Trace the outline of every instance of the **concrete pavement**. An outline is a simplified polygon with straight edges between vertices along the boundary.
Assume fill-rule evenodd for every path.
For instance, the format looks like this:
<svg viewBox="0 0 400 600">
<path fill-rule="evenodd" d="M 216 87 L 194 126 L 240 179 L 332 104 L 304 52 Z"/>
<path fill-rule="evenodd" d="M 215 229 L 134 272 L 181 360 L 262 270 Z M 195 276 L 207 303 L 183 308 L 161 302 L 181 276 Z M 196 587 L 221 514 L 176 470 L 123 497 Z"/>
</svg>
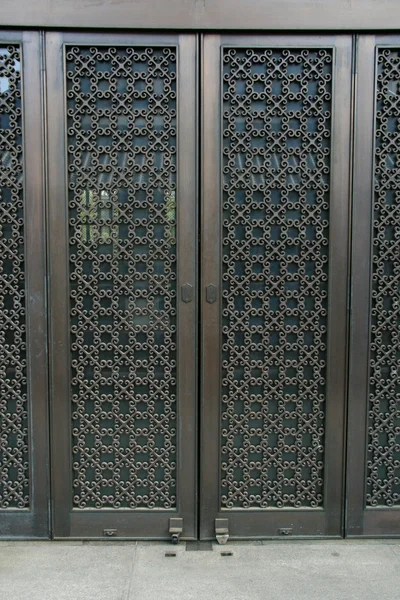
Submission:
<svg viewBox="0 0 400 600">
<path fill-rule="evenodd" d="M 0 542 L 0 600 L 229 600 L 400 600 L 400 540 L 326 541 L 286 541 L 230 542 L 225 546 L 212 545 L 210 550 L 194 550 L 195 546 L 182 542 L 177 546 L 165 543 L 135 542 Z"/>
</svg>

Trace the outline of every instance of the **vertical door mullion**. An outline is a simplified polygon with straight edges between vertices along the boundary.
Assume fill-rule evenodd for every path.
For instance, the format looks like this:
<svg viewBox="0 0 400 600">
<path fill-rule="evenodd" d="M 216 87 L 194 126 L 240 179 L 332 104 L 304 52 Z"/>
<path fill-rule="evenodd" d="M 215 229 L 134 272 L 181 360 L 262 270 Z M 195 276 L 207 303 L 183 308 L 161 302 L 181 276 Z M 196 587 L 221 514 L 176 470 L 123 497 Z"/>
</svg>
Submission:
<svg viewBox="0 0 400 600">
<path fill-rule="evenodd" d="M 29 365 L 28 385 L 31 389 L 31 428 L 30 445 L 32 456 L 32 499 L 37 518 L 37 536 L 49 537 L 49 484 L 50 480 L 48 402 L 47 306 L 45 208 L 45 132 L 43 111 L 44 107 L 43 72 L 43 49 L 40 39 L 40 34 L 35 32 L 24 32 L 23 36 L 25 64 L 24 69 L 25 125 L 25 147 L 26 217 L 25 222 L 27 243 L 25 256 L 27 279 L 27 334 Z"/>
<path fill-rule="evenodd" d="M 198 137 L 197 104 L 198 77 L 196 52 L 197 40 L 195 35 L 179 35 L 178 80 L 179 88 L 177 124 L 178 132 L 178 206 L 177 210 L 178 258 L 177 302 L 178 310 L 178 377 L 179 381 L 178 398 L 178 458 L 177 477 L 179 493 L 178 508 L 187 524 L 183 534 L 192 538 L 197 538 L 198 486 L 198 458 L 197 379 L 198 283 L 197 279 L 198 215 L 197 181 L 198 177 L 197 141 Z M 189 293 L 189 298 L 184 298 L 185 293 Z"/>
<path fill-rule="evenodd" d="M 219 504 L 219 471 L 220 433 L 219 429 L 220 415 L 220 359 L 221 337 L 221 275 L 220 271 L 221 255 L 220 247 L 221 227 L 220 186 L 221 177 L 220 156 L 220 46 L 221 40 L 220 35 L 209 35 L 203 36 L 202 79 L 202 157 L 201 172 L 202 182 L 201 225 L 202 276 L 200 290 L 200 299 L 202 315 L 201 394 L 201 423 L 200 464 L 201 474 L 200 497 L 200 537 L 209 538 L 214 536 L 213 517 Z M 216 287 L 216 298 L 214 302 L 207 301 L 207 289 L 210 285 Z"/>
<path fill-rule="evenodd" d="M 326 535 L 343 535 L 345 463 L 345 419 L 347 384 L 348 298 L 348 270 L 350 222 L 350 166 L 352 79 L 352 38 L 348 36 L 336 36 L 335 41 L 335 65 L 333 86 L 332 131 L 331 180 L 329 221 L 329 261 L 327 367 L 326 425 L 325 444 L 325 483 L 324 487 L 326 518 Z"/>
<path fill-rule="evenodd" d="M 372 170 L 373 159 L 374 113 L 374 72 L 375 36 L 359 36 L 357 47 L 357 82 L 356 89 L 353 200 L 351 299 L 351 313 L 349 375 L 347 468 L 347 499 L 346 536 L 353 536 L 362 533 L 362 516 L 365 499 L 365 486 L 368 378 L 369 336 L 371 249 L 373 175 Z"/>
<path fill-rule="evenodd" d="M 50 346 L 49 355 L 51 377 L 50 381 L 52 464 L 52 510 L 53 532 L 58 537 L 69 537 L 69 525 L 68 514 L 71 508 L 70 497 L 71 481 L 70 474 L 72 458 L 71 454 L 69 430 L 71 420 L 69 395 L 70 391 L 69 362 L 70 349 L 69 345 L 68 242 L 68 217 L 67 213 L 65 113 L 64 58 L 61 33 L 46 33 L 46 44 L 47 104 L 48 108 L 48 179 L 49 275 Z"/>
</svg>

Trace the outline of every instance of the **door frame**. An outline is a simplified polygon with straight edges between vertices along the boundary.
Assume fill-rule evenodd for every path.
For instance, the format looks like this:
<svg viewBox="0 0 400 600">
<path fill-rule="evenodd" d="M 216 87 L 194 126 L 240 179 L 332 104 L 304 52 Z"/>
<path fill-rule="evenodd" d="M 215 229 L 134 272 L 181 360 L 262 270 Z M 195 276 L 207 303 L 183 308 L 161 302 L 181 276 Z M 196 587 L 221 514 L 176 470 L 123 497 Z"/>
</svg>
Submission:
<svg viewBox="0 0 400 600">
<path fill-rule="evenodd" d="M 197 268 L 196 264 L 197 222 L 196 218 L 197 184 L 197 133 L 196 129 L 197 51 L 196 36 L 188 34 L 143 34 L 50 32 L 46 34 L 49 176 L 49 206 L 48 211 L 50 270 L 50 342 L 52 457 L 52 498 L 54 538 L 79 538 L 104 539 L 104 529 L 117 529 L 116 538 L 121 539 L 170 539 L 169 518 L 182 517 L 184 524 L 182 539 L 197 539 L 197 434 L 196 394 L 197 376 L 196 360 L 197 320 L 197 305 L 195 292 L 191 302 L 182 301 L 181 292 L 182 284 L 189 283 L 196 292 Z M 70 410 L 70 392 L 69 369 L 70 362 L 68 262 L 68 214 L 66 166 L 66 139 L 64 73 L 64 48 L 65 44 L 94 45 L 177 46 L 178 100 L 177 141 L 178 148 L 177 178 L 178 196 L 177 239 L 178 272 L 177 285 L 178 336 L 178 382 L 177 419 L 178 425 L 177 508 L 167 510 L 91 509 L 77 510 L 72 508 Z"/>
<path fill-rule="evenodd" d="M 201 249 L 202 272 L 200 294 L 202 322 L 201 419 L 201 434 L 200 539 L 215 538 L 214 519 L 229 518 L 229 535 L 234 539 L 253 539 L 276 537 L 280 530 L 293 529 L 293 537 L 343 537 L 344 491 L 345 414 L 346 406 L 348 313 L 347 309 L 350 194 L 350 164 L 352 77 L 352 37 L 348 35 L 229 35 L 203 34 L 204 51 L 202 65 L 202 196 L 201 203 L 202 225 Z M 221 95 L 220 55 L 222 46 L 237 47 L 334 48 L 335 68 L 332 131 L 332 167 L 330 217 L 330 258 L 328 316 L 328 348 L 325 465 L 325 482 L 324 487 L 325 509 L 220 509 L 220 371 L 221 313 L 219 288 L 221 284 L 220 260 L 221 220 L 221 151 Z M 205 290 L 209 284 L 217 285 L 217 301 L 211 304 L 206 301 Z"/>
<path fill-rule="evenodd" d="M 128 28 L 145 29 L 203 31 L 201 30 L 244 30 L 258 32 L 262 30 L 275 31 L 333 31 L 392 30 L 400 20 L 400 9 L 398 0 L 350 0 L 321 0 L 314 2 L 306 0 L 253 0 L 246 2 L 239 0 L 204 0 L 200 2 L 184 0 L 171 0 L 163 3 L 157 0 L 123 2 L 83 3 L 78 0 L 45 0 L 2 0 L 2 21 L 5 26 L 11 26 L 67 28 L 94 28 L 101 29 L 118 28 L 122 30 Z"/>
</svg>

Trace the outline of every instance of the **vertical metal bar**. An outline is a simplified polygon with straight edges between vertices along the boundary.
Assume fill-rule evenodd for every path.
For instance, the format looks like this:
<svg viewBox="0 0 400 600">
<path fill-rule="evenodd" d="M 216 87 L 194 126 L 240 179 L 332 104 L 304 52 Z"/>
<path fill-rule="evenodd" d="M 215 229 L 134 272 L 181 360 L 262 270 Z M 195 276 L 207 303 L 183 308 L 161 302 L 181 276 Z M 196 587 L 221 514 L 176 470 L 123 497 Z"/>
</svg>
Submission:
<svg viewBox="0 0 400 600">
<path fill-rule="evenodd" d="M 52 517 L 53 511 L 51 489 L 51 439 L 50 418 L 50 409 L 51 409 L 49 392 L 50 388 L 50 367 L 49 362 L 50 358 L 49 349 L 50 330 L 49 309 L 50 303 L 48 281 L 49 264 L 48 243 L 48 229 L 47 225 L 48 219 L 48 163 L 47 140 L 47 92 L 46 69 L 46 43 L 45 32 L 41 30 L 40 35 L 41 80 L 41 87 L 42 89 L 41 100 L 43 123 L 42 133 L 43 147 L 43 174 L 44 188 L 43 192 L 44 212 L 44 230 L 43 234 L 45 247 L 45 275 L 44 279 L 45 291 L 46 334 L 46 347 L 47 385 L 47 425 L 46 425 L 48 440 L 48 497 L 47 501 L 48 507 L 48 526 L 50 540 L 53 536 Z"/>
<path fill-rule="evenodd" d="M 353 239 L 352 243 L 351 322 L 349 384 L 348 423 L 347 486 L 348 501 L 347 536 L 361 535 L 363 531 L 363 514 L 364 508 L 367 419 L 369 334 L 372 211 L 373 193 L 373 143 L 374 121 L 374 69 L 375 35 L 359 36 L 357 67 L 355 125 L 353 197 Z"/>
<path fill-rule="evenodd" d="M 47 342 L 46 319 L 45 280 L 44 185 L 43 181 L 44 167 L 42 92 L 40 73 L 40 41 L 39 34 L 35 32 L 24 32 L 22 36 L 23 50 L 23 104 L 25 163 L 24 181 L 25 207 L 24 220 L 26 243 L 25 248 L 27 331 L 27 348 L 30 430 L 30 441 L 32 520 L 24 532 L 24 537 L 48 537 L 48 447 L 47 380 Z M 16 513 L 15 517 L 17 525 L 20 517 Z"/>
<path fill-rule="evenodd" d="M 70 430 L 71 425 L 69 373 L 70 359 L 69 339 L 68 266 L 68 217 L 67 213 L 65 111 L 63 49 L 62 33 L 46 33 L 47 92 L 48 118 L 48 147 L 49 159 L 48 182 L 49 270 L 50 357 L 51 385 L 50 389 L 51 399 L 52 465 L 53 529 L 55 535 L 65 537 L 69 536 L 69 513 L 71 509 L 71 465 Z"/>
<path fill-rule="evenodd" d="M 358 46 L 358 35 L 354 34 L 352 40 L 352 88 L 351 93 L 350 154 L 350 183 L 349 187 L 350 191 L 349 222 L 348 259 L 347 296 L 347 322 L 346 367 L 346 400 L 345 423 L 344 459 L 343 480 L 343 505 L 342 528 L 343 536 L 346 537 L 347 527 L 348 503 L 347 498 L 348 437 L 349 387 L 350 365 L 351 316 L 352 304 L 351 290 L 352 274 L 352 253 L 353 231 L 353 203 L 354 181 L 354 159 L 356 100 L 357 76 Z"/>
<path fill-rule="evenodd" d="M 329 276 L 327 382 L 325 453 L 325 485 L 326 535 L 342 534 L 345 421 L 346 378 L 347 368 L 347 325 L 348 321 L 347 300 L 350 194 L 350 153 L 352 62 L 352 36 L 337 36 L 335 40 L 335 59 L 332 116 L 332 148 L 329 234 L 330 252 Z"/>
<path fill-rule="evenodd" d="M 196 64 L 196 35 L 180 35 L 179 42 L 178 80 L 179 84 L 178 119 L 178 249 L 178 270 L 179 276 L 178 285 L 187 282 L 196 287 L 197 281 L 197 162 L 198 156 L 196 147 L 197 133 L 197 121 L 196 117 L 198 88 Z M 183 536 L 195 538 L 197 534 L 197 393 L 197 293 L 194 301 L 189 303 L 178 302 L 178 372 L 179 390 L 178 403 L 179 459 L 177 468 L 178 488 L 178 509 L 184 520 Z"/>
<path fill-rule="evenodd" d="M 202 319 L 202 303 L 201 299 L 202 289 L 202 240 L 201 233 L 203 229 L 203 216 L 201 207 L 202 189 L 203 184 L 201 174 L 202 149 L 203 145 L 202 119 L 203 101 L 203 81 L 202 77 L 204 38 L 204 34 L 198 34 L 197 39 L 197 79 L 198 83 L 197 104 L 197 116 L 196 120 L 197 126 L 197 178 L 198 182 L 197 189 L 197 208 L 198 224 L 196 233 L 198 242 L 197 247 L 197 279 L 196 283 L 197 301 L 197 354 L 197 409 L 196 413 L 197 419 L 197 488 L 196 505 L 197 525 L 196 538 L 200 539 L 201 510 L 200 493 L 202 483 L 201 476 L 202 436 L 201 438 L 202 425 L 201 406 L 202 390 L 201 385 L 202 363 L 201 359 L 202 355 L 202 333 L 201 329 Z"/>
<path fill-rule="evenodd" d="M 210 284 L 219 285 L 220 279 L 220 133 L 220 36 L 207 34 L 204 38 L 204 51 L 202 59 L 202 114 L 201 118 L 202 140 L 202 158 L 201 169 L 202 189 L 201 208 L 202 216 L 201 249 L 202 273 L 200 299 L 202 310 L 202 332 L 201 413 L 201 474 L 200 501 L 201 505 L 200 538 L 209 538 L 214 536 L 213 529 L 215 514 L 219 509 L 219 468 L 220 460 L 219 443 L 220 437 L 219 432 L 220 414 L 219 410 L 220 392 L 220 300 L 211 304 L 206 301 L 205 293 L 206 286 Z"/>
</svg>

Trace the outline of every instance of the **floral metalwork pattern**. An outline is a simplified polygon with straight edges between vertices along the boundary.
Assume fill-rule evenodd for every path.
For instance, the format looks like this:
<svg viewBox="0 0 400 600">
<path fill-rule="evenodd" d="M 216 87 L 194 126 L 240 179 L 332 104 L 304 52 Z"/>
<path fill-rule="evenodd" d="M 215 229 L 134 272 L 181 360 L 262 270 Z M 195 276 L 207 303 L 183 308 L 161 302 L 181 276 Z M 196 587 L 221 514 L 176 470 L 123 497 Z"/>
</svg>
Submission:
<svg viewBox="0 0 400 600">
<path fill-rule="evenodd" d="M 223 54 L 223 131 L 222 144 L 223 166 L 223 286 L 222 313 L 223 317 L 221 502 L 223 508 L 318 507 L 323 506 L 328 290 L 332 59 L 331 49 L 226 49 Z"/>
<path fill-rule="evenodd" d="M 26 324 L 25 272 L 24 251 L 24 199 L 21 58 L 21 48 L 17 45 L 0 46 L 0 247 L 0 457 L 0 509 L 25 509 L 29 507 L 28 395 L 27 387 Z"/>
<path fill-rule="evenodd" d="M 375 167 L 373 230 L 370 366 L 370 380 L 368 426 L 367 491 L 366 499 L 367 506 L 400 506 L 400 299 L 399 292 L 400 270 L 400 165 L 399 158 L 400 136 L 400 50 L 387 48 L 379 50 L 377 55 Z"/>
<path fill-rule="evenodd" d="M 72 433 L 74 508 L 124 508 L 135 509 L 174 508 L 176 500 L 176 151 L 176 48 L 154 47 L 70 47 L 66 49 L 70 263 L 70 318 L 71 340 Z"/>
</svg>

